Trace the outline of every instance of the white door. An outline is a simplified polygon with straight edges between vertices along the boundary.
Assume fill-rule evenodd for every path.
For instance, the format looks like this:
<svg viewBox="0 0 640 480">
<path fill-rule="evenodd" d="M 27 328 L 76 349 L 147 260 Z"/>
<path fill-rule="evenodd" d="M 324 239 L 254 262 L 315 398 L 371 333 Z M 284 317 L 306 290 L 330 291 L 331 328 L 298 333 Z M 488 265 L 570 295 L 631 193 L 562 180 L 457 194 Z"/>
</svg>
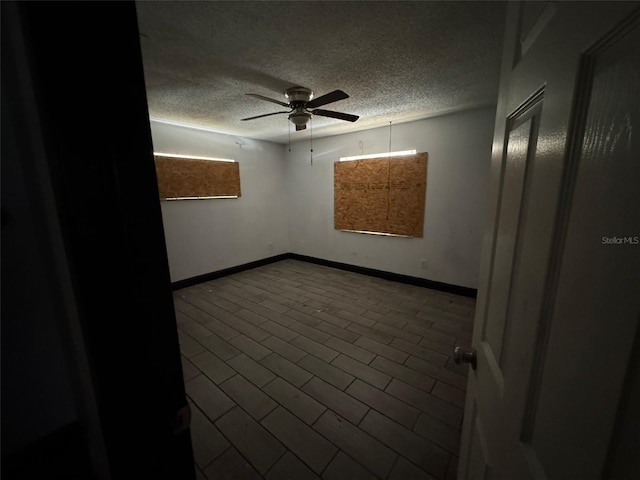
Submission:
<svg viewBox="0 0 640 480">
<path fill-rule="evenodd" d="M 639 430 L 628 423 L 639 418 L 638 379 L 640 299 L 640 78 L 640 18 L 638 2 L 533 2 L 509 4 L 492 161 L 491 197 L 484 240 L 480 284 L 473 339 L 478 365 L 469 376 L 459 469 L 459 479 L 541 479 L 568 480 L 640 478 L 640 472 L 630 473 L 640 460 Z"/>
</svg>

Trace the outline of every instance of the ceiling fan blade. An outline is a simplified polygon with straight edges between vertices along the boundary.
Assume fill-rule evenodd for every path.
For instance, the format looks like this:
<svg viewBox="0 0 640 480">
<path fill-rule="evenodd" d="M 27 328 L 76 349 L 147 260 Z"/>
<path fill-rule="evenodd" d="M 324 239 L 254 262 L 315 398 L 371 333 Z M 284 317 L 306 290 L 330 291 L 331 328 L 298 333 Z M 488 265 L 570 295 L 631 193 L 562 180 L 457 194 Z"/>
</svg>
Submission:
<svg viewBox="0 0 640 480">
<path fill-rule="evenodd" d="M 302 124 L 304 125 L 296 125 L 296 131 L 298 131 L 306 129 L 306 124 Z"/>
<path fill-rule="evenodd" d="M 345 113 L 325 110 L 320 109 L 316 109 L 311 112 L 314 116 L 315 115 L 334 118 L 351 122 L 356 122 L 359 118 L 359 116 Z"/>
<path fill-rule="evenodd" d="M 340 90 L 335 90 L 326 94 L 307 102 L 306 107 L 309 108 L 314 108 L 344 99 L 349 98 L 349 96 L 344 92 Z"/>
<path fill-rule="evenodd" d="M 246 95 L 250 96 L 264 100 L 274 103 L 278 104 L 285 107 L 289 107 L 289 104 L 287 103 L 282 102 L 278 100 L 273 99 L 257 94 L 248 93 Z"/>
<path fill-rule="evenodd" d="M 265 117 L 278 114 L 286 113 L 290 113 L 290 111 L 281 111 L 279 112 L 275 112 L 261 115 L 245 118 L 241 119 L 241 121 L 253 120 L 254 119 Z"/>
</svg>

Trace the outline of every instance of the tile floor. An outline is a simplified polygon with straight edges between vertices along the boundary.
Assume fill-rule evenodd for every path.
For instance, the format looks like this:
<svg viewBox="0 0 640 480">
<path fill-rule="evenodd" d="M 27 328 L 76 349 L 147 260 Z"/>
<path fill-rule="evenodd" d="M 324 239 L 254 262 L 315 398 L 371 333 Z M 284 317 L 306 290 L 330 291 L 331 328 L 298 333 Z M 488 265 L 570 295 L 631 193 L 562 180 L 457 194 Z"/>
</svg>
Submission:
<svg viewBox="0 0 640 480">
<path fill-rule="evenodd" d="M 475 304 L 472 299 L 294 260 L 286 260 L 176 291 L 174 295 L 186 391 L 192 406 L 192 440 L 198 479 L 350 479 L 455 479 L 467 372 L 452 361 L 453 345 L 469 346 Z"/>
</svg>

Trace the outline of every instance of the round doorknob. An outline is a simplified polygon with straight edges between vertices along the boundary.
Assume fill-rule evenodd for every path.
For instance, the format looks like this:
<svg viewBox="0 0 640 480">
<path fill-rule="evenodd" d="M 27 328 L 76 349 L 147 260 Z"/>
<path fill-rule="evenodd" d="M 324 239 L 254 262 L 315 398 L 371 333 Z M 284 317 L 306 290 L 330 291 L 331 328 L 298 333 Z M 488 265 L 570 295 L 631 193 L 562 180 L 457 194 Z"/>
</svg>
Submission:
<svg viewBox="0 0 640 480">
<path fill-rule="evenodd" d="M 473 350 L 467 350 L 460 347 L 456 346 L 453 353 L 453 357 L 456 364 L 469 363 L 475 371 L 477 367 L 477 358 L 476 351 L 472 349 Z"/>
</svg>

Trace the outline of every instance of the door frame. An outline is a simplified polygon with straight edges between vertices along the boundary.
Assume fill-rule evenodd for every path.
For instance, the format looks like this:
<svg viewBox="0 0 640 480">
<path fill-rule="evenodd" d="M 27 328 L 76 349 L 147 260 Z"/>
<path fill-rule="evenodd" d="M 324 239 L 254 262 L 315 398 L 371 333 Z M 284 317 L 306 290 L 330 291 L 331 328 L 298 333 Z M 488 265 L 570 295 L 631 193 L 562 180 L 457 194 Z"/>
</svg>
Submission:
<svg viewBox="0 0 640 480">
<path fill-rule="evenodd" d="M 101 479 L 163 475 L 176 478 L 195 478 L 189 429 L 176 429 L 179 412 L 186 404 L 171 285 L 156 180 L 136 13 L 135 2 L 51 4 L 3 2 L 3 91 L 5 84 L 27 188 L 37 217 L 38 241 L 46 263 L 47 287 L 53 294 L 67 367 L 84 437 L 89 446 L 94 477 Z M 90 104 L 93 96 L 102 96 L 102 112 Z M 144 371 L 139 374 L 128 361 Z"/>
</svg>

